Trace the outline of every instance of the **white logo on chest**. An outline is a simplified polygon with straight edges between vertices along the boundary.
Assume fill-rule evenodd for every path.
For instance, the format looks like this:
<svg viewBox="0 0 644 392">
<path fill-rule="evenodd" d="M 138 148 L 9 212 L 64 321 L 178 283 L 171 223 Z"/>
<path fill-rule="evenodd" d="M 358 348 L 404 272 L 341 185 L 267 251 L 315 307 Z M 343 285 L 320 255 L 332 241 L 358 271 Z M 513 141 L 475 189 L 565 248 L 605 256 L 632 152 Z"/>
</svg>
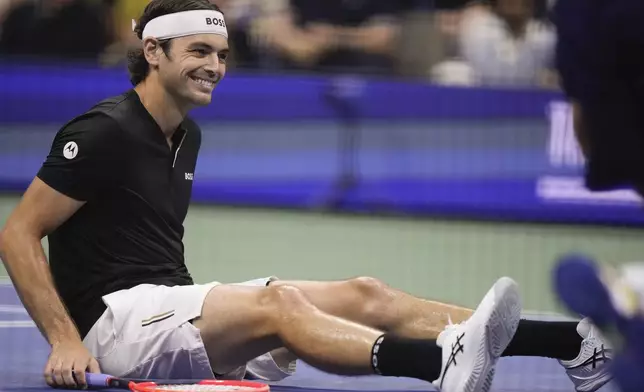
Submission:
<svg viewBox="0 0 644 392">
<path fill-rule="evenodd" d="M 185 180 L 187 180 L 192 181 L 194 177 L 194 174 L 192 173 L 185 173 Z"/>
</svg>

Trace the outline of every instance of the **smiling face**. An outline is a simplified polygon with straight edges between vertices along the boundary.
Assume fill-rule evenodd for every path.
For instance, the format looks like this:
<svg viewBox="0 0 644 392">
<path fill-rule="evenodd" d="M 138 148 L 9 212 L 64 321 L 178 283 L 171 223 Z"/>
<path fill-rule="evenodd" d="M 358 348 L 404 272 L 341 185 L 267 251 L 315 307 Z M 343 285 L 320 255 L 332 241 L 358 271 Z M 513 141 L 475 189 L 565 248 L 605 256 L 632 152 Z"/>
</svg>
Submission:
<svg viewBox="0 0 644 392">
<path fill-rule="evenodd" d="M 229 51 L 227 39 L 223 36 L 212 34 L 200 34 L 177 38 L 171 42 L 170 49 L 166 55 L 158 48 L 157 53 L 162 52 L 157 58 L 156 67 L 159 81 L 167 92 L 177 100 L 187 106 L 199 106 L 208 105 L 212 98 L 212 93 L 219 81 L 223 80 L 226 70 L 226 62 Z"/>
</svg>

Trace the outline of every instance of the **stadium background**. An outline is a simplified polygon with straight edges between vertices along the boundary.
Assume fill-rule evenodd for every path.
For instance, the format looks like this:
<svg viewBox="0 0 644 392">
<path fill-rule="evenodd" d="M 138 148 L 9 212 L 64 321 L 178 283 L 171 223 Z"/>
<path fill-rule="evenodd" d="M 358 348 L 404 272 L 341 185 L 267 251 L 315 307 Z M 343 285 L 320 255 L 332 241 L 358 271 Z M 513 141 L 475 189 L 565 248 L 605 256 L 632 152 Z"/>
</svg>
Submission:
<svg viewBox="0 0 644 392">
<path fill-rule="evenodd" d="M 403 37 L 391 54 L 397 61 L 391 72 L 366 70 L 358 66 L 333 72 L 285 68 L 257 59 L 247 47 L 234 52 L 228 75 L 215 94 L 213 105 L 194 113 L 204 130 L 202 154 L 195 177 L 195 202 L 186 221 L 186 252 L 189 267 L 198 283 L 213 280 L 232 282 L 266 275 L 302 279 L 338 279 L 369 274 L 418 295 L 474 306 L 497 276 L 508 275 L 519 281 L 527 309 L 545 312 L 559 311 L 549 287 L 550 268 L 558 254 L 582 250 L 613 264 L 640 259 L 644 251 L 641 210 L 636 199 L 629 190 L 591 195 L 581 185 L 583 161 L 572 137 L 569 109 L 555 84 L 538 82 L 536 77 L 504 78 L 495 73 L 473 80 L 470 72 L 484 74 L 493 61 L 478 68 L 451 49 L 469 11 L 491 12 L 484 3 L 465 7 L 457 2 L 412 1 L 397 20 Z M 84 57 L 66 47 L 53 54 L 28 47 L 20 54 L 10 42 L 0 45 L 0 135 L 0 223 L 4 221 L 45 157 L 55 132 L 66 121 L 101 99 L 129 88 L 123 62 L 114 43 Z M 141 2 L 101 2 L 100 12 L 110 12 L 115 31 Z M 542 4 L 531 17 L 547 26 Z M 353 181 L 341 181 L 348 170 L 358 175 Z M 244 1 L 225 3 L 239 12 Z M 83 1 L 59 1 L 79 5 Z"/>
</svg>

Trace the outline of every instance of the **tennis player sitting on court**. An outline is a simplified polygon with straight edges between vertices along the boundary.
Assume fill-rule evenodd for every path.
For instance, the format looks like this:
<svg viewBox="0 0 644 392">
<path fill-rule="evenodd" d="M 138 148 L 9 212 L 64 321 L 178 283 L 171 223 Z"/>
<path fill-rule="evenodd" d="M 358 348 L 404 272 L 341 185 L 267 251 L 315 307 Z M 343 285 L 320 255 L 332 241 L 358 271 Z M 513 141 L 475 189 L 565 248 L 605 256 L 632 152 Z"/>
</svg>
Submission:
<svg viewBox="0 0 644 392">
<path fill-rule="evenodd" d="M 279 378 L 285 375 L 268 354 L 282 348 L 320 369 L 341 374 L 375 374 L 412 377 L 433 382 L 445 392 L 477 392 L 489 389 L 497 359 L 503 355 L 543 356 L 561 359 L 567 368 L 587 371 L 579 390 L 593 390 L 600 382 L 601 367 L 585 367 L 585 362 L 601 344 L 587 324 L 566 323 L 519 320 L 521 307 L 517 285 L 509 278 L 498 279 L 475 311 L 416 298 L 368 277 L 335 282 L 289 282 L 266 278 L 239 284 L 194 284 L 184 262 L 183 223 L 189 204 L 201 135 L 199 127 L 186 116 L 191 109 L 211 103 L 211 93 L 224 76 L 228 51 L 227 32 L 223 14 L 207 0 L 152 0 L 134 29 L 143 42 L 140 50 L 129 54 L 129 68 L 134 89 L 103 101 L 62 127 L 54 139 L 49 156 L 7 222 L 0 238 L 0 254 L 24 304 L 52 348 L 43 372 L 49 385 L 72 387 L 85 385 L 85 370 L 135 378 L 188 378 L 243 377 L 246 370 L 258 377 Z M 50 259 L 48 264 L 40 241 L 48 236 Z"/>
</svg>

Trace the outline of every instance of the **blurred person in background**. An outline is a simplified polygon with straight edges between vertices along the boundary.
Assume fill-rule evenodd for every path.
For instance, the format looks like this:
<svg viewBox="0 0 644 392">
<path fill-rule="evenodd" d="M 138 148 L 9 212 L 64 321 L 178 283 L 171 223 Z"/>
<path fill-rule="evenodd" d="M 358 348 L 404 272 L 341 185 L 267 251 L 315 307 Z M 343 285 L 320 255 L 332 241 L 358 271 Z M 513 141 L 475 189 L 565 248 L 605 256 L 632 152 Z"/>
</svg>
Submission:
<svg viewBox="0 0 644 392">
<path fill-rule="evenodd" d="M 123 63 L 126 59 L 127 51 L 130 49 L 138 46 L 140 42 L 132 30 L 132 20 L 137 20 L 150 0 L 106 0 L 109 7 L 108 13 L 111 22 L 108 27 L 111 31 L 111 40 L 101 55 L 99 60 L 102 65 L 107 66 L 111 66 Z"/>
<path fill-rule="evenodd" d="M 396 58 L 397 68 L 396 75 L 404 77 L 410 77 L 425 80 L 430 76 L 430 70 L 436 65 L 455 53 L 454 51 L 458 22 L 463 8 L 470 0 L 397 0 L 402 9 L 400 20 L 400 35 L 398 40 Z"/>
<path fill-rule="evenodd" d="M 457 59 L 434 70 L 436 81 L 440 83 L 454 78 L 454 73 L 466 75 L 459 77 L 467 84 L 494 86 L 535 87 L 556 88 L 557 84 L 554 71 L 554 53 L 556 34 L 553 27 L 538 18 L 545 5 L 535 0 L 491 0 L 487 2 L 474 2 L 467 7 L 460 22 L 458 37 L 458 52 Z"/>
<path fill-rule="evenodd" d="M 387 0 L 264 0 L 260 15 L 253 23 L 251 33 L 255 38 L 262 56 L 272 57 L 286 68 L 311 71 L 338 72 L 353 72 L 357 69 L 366 72 L 389 73 L 393 71 L 396 45 L 399 33 L 400 23 L 398 18 L 401 6 L 398 2 Z"/>
<path fill-rule="evenodd" d="M 641 21 L 644 14 L 644 2 L 637 0 L 614 0 L 605 3 L 594 0 L 557 0 L 553 13 L 553 19 L 557 28 L 556 66 L 561 78 L 562 89 L 572 104 L 575 136 L 585 159 L 585 186 L 592 191 L 610 191 L 620 189 L 634 189 L 644 199 L 644 116 L 642 110 L 644 106 L 644 57 L 644 26 Z"/>
<path fill-rule="evenodd" d="M 0 7 L 0 54 L 7 56 L 49 58 L 58 60 L 79 59 L 96 59 L 110 42 L 109 19 L 105 17 L 106 3 L 98 0 L 9 0 Z"/>
<path fill-rule="evenodd" d="M 556 51 L 556 66 L 561 78 L 562 89 L 572 105 L 575 135 L 585 159 L 585 185 L 588 190 L 602 192 L 627 189 L 633 189 L 644 199 L 644 61 L 644 2 L 640 0 L 556 0 L 552 15 L 558 36 Z M 553 283 L 559 297 L 573 312 L 587 314 L 617 345 L 617 354 L 611 367 L 618 389 L 624 392 L 641 392 L 644 384 L 644 263 L 629 261 L 614 267 L 605 260 L 601 263 L 586 256 L 575 255 L 559 261 L 555 269 Z"/>
<path fill-rule="evenodd" d="M 462 21 L 470 12 L 477 9 L 477 3 L 472 3 L 471 0 L 436 0 L 432 2 L 434 18 L 435 28 L 433 35 L 438 38 L 437 43 L 432 49 L 434 52 L 432 55 L 435 61 L 425 64 L 422 77 L 445 84 L 468 85 L 474 85 L 471 68 L 462 61 L 459 57 L 459 38 Z"/>
<path fill-rule="evenodd" d="M 253 68 L 275 68 L 278 64 L 269 56 L 265 56 L 260 49 L 266 40 L 261 36 L 262 30 L 261 28 L 264 18 L 282 10 L 288 0 L 210 0 L 215 4 L 227 15 L 227 26 L 229 34 L 230 55 L 227 62 L 230 67 Z"/>
</svg>

